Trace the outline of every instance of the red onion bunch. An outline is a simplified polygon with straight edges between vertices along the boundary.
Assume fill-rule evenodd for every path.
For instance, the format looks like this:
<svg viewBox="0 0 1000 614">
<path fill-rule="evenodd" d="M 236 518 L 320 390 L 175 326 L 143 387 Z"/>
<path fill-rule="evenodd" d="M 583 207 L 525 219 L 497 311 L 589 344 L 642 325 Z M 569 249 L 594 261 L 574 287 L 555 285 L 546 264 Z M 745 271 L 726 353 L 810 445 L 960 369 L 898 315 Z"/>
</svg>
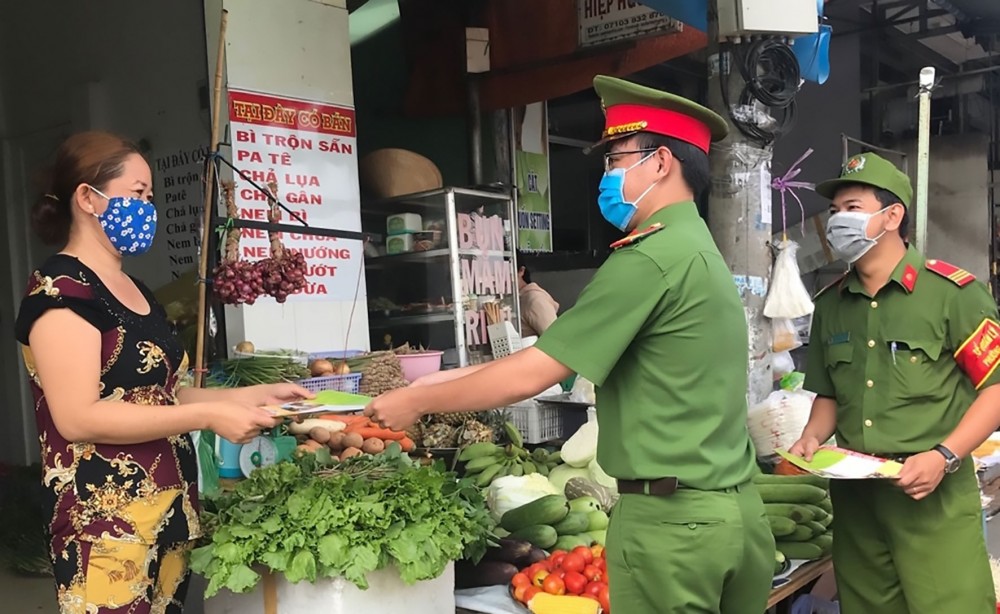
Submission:
<svg viewBox="0 0 1000 614">
<path fill-rule="evenodd" d="M 280 303 L 284 303 L 288 295 L 300 292 L 306 287 L 306 262 L 302 253 L 285 249 L 280 256 L 266 259 L 256 263 L 262 282 L 263 291 L 272 296 Z"/>
<path fill-rule="evenodd" d="M 258 297 L 265 294 L 264 285 L 260 270 L 256 263 L 239 260 L 220 264 L 213 273 L 213 290 L 216 297 L 224 304 L 236 305 L 243 304 L 253 305 Z"/>
</svg>

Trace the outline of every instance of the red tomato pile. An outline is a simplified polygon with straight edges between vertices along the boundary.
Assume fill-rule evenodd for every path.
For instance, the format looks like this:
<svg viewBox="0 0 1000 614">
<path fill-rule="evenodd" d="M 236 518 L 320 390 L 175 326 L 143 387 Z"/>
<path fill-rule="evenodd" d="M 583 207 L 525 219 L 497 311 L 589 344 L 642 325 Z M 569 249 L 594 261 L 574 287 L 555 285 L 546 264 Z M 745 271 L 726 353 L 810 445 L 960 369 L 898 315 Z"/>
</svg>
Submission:
<svg viewBox="0 0 1000 614">
<path fill-rule="evenodd" d="M 569 552 L 557 549 L 549 557 L 522 570 L 514 576 L 511 582 L 515 599 L 526 605 L 539 591 L 555 595 L 570 595 L 586 597 L 599 602 L 604 614 L 610 614 L 609 595 L 606 573 L 606 563 L 603 546 L 595 545 L 590 547 L 580 546 Z"/>
</svg>

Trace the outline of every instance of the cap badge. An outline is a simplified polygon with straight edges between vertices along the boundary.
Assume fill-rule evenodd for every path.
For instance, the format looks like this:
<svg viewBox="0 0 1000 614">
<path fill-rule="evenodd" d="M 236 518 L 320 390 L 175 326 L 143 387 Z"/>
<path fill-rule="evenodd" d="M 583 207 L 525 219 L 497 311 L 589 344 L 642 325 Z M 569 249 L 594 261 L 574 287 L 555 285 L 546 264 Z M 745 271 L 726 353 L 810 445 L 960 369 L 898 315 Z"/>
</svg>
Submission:
<svg viewBox="0 0 1000 614">
<path fill-rule="evenodd" d="M 859 155 L 854 157 L 848 161 L 844 168 L 844 174 L 849 175 L 860 171 L 864 169 L 866 160 L 864 156 Z"/>
</svg>

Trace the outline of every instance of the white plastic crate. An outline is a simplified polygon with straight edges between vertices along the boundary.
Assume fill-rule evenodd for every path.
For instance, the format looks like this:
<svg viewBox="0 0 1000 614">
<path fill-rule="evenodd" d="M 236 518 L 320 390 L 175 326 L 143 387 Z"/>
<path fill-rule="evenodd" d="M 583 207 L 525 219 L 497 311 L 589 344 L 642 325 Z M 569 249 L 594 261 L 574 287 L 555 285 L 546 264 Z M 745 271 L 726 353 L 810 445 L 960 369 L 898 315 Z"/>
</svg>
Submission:
<svg viewBox="0 0 1000 614">
<path fill-rule="evenodd" d="M 494 359 L 500 359 L 516 352 L 522 349 L 521 337 L 509 320 L 495 324 L 489 325 L 487 329 L 488 334 Z"/>
<path fill-rule="evenodd" d="M 520 432 L 525 442 L 529 444 L 537 444 L 544 443 L 561 438 L 563 433 L 563 415 L 560 408 L 538 403 L 534 401 L 525 401 L 506 408 L 508 418 Z"/>
<path fill-rule="evenodd" d="M 318 392 L 331 390 L 355 394 L 360 393 L 360 382 L 362 378 L 362 374 L 357 374 L 337 375 L 311 378 L 300 380 L 297 383 L 310 392 Z"/>
</svg>

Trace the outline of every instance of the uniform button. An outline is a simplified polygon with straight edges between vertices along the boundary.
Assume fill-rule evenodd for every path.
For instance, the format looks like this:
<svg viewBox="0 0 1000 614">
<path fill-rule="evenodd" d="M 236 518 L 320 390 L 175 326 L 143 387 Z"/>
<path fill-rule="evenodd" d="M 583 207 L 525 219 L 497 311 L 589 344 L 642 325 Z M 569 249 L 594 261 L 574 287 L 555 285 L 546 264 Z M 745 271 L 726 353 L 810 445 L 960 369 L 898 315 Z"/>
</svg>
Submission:
<svg viewBox="0 0 1000 614">
<path fill-rule="evenodd" d="M 871 427 L 873 424 L 873 422 L 869 419 L 867 420 L 865 420 L 864 425 L 867 427 Z"/>
<path fill-rule="evenodd" d="M 868 380 L 866 383 L 866 384 L 868 388 L 872 388 L 874 386 L 874 382 L 872 380 Z"/>
<path fill-rule="evenodd" d="M 876 343 L 875 342 L 874 340 L 869 340 L 868 343 L 868 347 L 870 348 L 874 348 Z"/>
<path fill-rule="evenodd" d="M 918 359 L 917 356 L 911 356 L 910 358 L 910 362 L 913 363 L 917 363 Z"/>
<path fill-rule="evenodd" d="M 693 530 L 697 529 L 697 524 L 695 523 L 689 523 L 688 526 L 689 529 Z"/>
<path fill-rule="evenodd" d="M 876 301 L 872 301 L 871 303 L 871 307 L 874 309 L 878 307 L 878 302 Z"/>
</svg>

